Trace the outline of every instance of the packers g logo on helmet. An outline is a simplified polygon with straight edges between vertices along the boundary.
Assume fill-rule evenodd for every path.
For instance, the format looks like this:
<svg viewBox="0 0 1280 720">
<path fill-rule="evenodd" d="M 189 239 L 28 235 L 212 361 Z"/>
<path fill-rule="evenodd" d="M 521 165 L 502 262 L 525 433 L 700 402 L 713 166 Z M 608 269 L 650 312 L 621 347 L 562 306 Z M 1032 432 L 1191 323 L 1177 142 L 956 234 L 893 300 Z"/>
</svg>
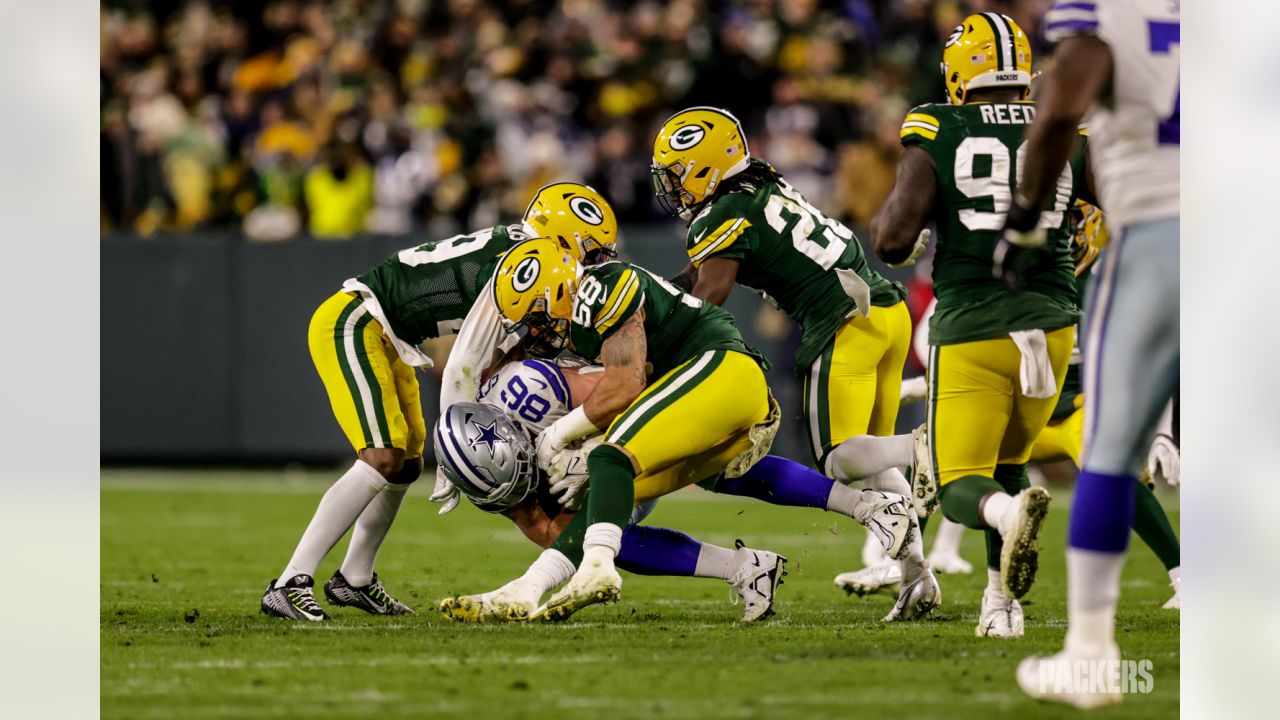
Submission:
<svg viewBox="0 0 1280 720">
<path fill-rule="evenodd" d="M 664 210 L 687 221 L 692 219 L 694 211 L 708 200 L 722 181 L 746 169 L 750 159 L 745 135 L 738 120 L 727 111 L 708 107 L 696 107 L 681 111 L 664 122 L 655 138 L 651 170 L 654 192 Z"/>
<path fill-rule="evenodd" d="M 981 88 L 1016 87 L 1024 88 L 1023 97 L 1027 97 L 1031 82 L 1032 53 L 1028 39 L 1020 27 L 1010 17 L 992 12 L 969 15 L 950 35 L 943 51 L 941 69 L 947 89 L 948 102 L 961 105 L 969 100 L 970 91 Z"/>
<path fill-rule="evenodd" d="M 567 343 L 574 300 L 581 266 L 554 239 L 539 237 L 519 243 L 501 257 L 494 277 L 492 300 L 510 332 L 526 329 L 540 347 L 548 352 L 562 350 Z"/>
<path fill-rule="evenodd" d="M 594 265 L 616 256 L 617 222 L 614 212 L 602 195 L 587 185 L 569 182 L 560 182 L 544 186 L 537 192 L 526 210 L 523 221 L 525 229 L 533 236 L 555 239 L 564 250 L 580 263 Z"/>
</svg>

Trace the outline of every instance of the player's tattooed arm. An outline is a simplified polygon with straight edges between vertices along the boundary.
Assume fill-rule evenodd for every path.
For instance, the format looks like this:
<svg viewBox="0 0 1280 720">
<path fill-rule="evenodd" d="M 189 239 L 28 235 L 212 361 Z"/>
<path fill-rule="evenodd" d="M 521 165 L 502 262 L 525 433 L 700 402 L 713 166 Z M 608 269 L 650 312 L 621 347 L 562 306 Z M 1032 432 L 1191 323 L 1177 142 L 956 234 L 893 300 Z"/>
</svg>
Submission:
<svg viewBox="0 0 1280 720">
<path fill-rule="evenodd" d="M 712 257 L 703 262 L 697 273 L 697 281 L 691 293 L 699 298 L 717 305 L 722 305 L 728 297 L 736 281 L 736 277 L 740 264 L 738 260 L 724 258 Z"/>
<path fill-rule="evenodd" d="M 936 170 L 932 156 L 921 147 L 911 146 L 906 148 L 899 162 L 895 184 L 888 197 L 873 217 L 871 223 L 872 242 L 877 256 L 889 264 L 901 263 L 910 256 L 921 231 L 928 222 L 932 211 L 937 188 Z"/>
<path fill-rule="evenodd" d="M 1108 44 L 1094 35 L 1080 35 L 1063 40 L 1055 50 L 1053 66 L 1045 73 L 1036 105 L 1036 116 L 1026 135 L 1026 160 L 1023 166 L 1021 182 L 1014 200 L 1023 207 L 1038 208 L 1046 201 L 1076 146 L 1078 127 L 1085 114 L 1097 99 L 1105 94 L 1111 78 L 1112 58 Z"/>
<path fill-rule="evenodd" d="M 699 272 L 697 267 L 690 262 L 681 272 L 674 276 L 666 280 L 684 292 L 692 292 L 697 281 Z"/>
<path fill-rule="evenodd" d="M 601 346 L 600 359 L 605 368 L 601 378 L 595 389 L 584 403 L 583 408 L 589 420 L 599 428 L 605 427 L 640 395 L 647 383 L 646 363 L 647 353 L 647 340 L 644 329 L 644 309 L 639 309 L 618 328 Z"/>
</svg>

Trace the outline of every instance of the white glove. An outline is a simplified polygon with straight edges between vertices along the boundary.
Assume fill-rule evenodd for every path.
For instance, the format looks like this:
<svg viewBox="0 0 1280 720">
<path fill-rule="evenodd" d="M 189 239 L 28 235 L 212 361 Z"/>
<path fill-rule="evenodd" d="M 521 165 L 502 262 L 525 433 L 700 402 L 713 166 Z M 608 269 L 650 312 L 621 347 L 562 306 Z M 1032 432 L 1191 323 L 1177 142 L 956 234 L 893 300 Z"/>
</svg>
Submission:
<svg viewBox="0 0 1280 720">
<path fill-rule="evenodd" d="M 444 504 L 437 513 L 443 516 L 456 508 L 460 500 L 460 492 L 438 467 L 437 469 L 434 490 L 428 499 L 432 502 Z"/>
<path fill-rule="evenodd" d="M 569 445 L 573 441 L 600 431 L 587 417 L 584 409 L 580 406 L 554 422 L 539 435 L 536 442 L 536 458 L 539 468 L 548 469 L 554 456 Z"/>
<path fill-rule="evenodd" d="M 565 449 L 557 453 L 552 462 L 549 470 L 550 490 L 552 494 L 558 496 L 558 502 L 573 510 L 585 496 L 585 489 L 588 485 L 589 476 L 587 470 L 586 454 L 579 450 Z"/>
<path fill-rule="evenodd" d="M 889 266 L 893 268 L 899 268 L 908 267 L 914 265 L 917 259 L 926 252 L 931 238 L 931 229 L 925 228 L 919 234 L 909 257 L 899 263 L 890 263 Z"/>
<path fill-rule="evenodd" d="M 1156 438 L 1149 452 L 1147 463 L 1147 468 L 1153 478 L 1163 478 L 1170 486 L 1177 486 L 1180 481 L 1180 450 L 1169 435 L 1161 433 Z"/>
<path fill-rule="evenodd" d="M 855 312 L 865 317 L 869 316 L 870 306 L 870 288 L 866 281 L 853 270 L 836 268 L 835 272 L 842 288 L 855 303 Z"/>
</svg>

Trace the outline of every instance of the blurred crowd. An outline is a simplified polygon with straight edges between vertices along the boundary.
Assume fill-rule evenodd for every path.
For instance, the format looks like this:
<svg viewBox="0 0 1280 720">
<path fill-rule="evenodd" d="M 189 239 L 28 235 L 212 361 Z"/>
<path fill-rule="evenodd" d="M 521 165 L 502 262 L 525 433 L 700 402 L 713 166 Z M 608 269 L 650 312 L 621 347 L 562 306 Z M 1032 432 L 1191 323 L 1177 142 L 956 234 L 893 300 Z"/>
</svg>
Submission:
<svg viewBox="0 0 1280 720">
<path fill-rule="evenodd" d="M 727 107 L 743 121 L 754 155 L 765 157 L 820 208 L 856 226 L 864 226 L 893 183 L 900 120 L 911 105 L 944 98 L 937 60 L 950 30 L 972 9 L 994 9 L 1011 14 L 1034 38 L 1049 0 L 838 0 L 607 2 L 599 0 L 271 0 L 265 3 L 209 0 L 123 1 L 101 6 L 101 209 L 103 228 L 149 233 L 209 226 L 240 227 L 251 240 L 281 240 L 305 233 L 323 239 L 417 232 L 440 238 L 521 214 L 534 189 L 555 180 L 583 180 L 605 194 L 625 223 L 658 219 L 647 174 L 652 138 L 664 117 L 687 105 Z"/>
</svg>

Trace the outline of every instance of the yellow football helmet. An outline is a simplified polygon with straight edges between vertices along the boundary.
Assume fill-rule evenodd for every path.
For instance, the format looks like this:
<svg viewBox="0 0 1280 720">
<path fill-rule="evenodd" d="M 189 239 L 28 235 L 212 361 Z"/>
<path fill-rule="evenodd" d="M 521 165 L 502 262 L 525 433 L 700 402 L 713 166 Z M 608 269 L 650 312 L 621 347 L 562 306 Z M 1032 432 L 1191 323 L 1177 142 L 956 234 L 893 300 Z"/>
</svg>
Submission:
<svg viewBox="0 0 1280 720">
<path fill-rule="evenodd" d="M 943 51 L 941 67 L 947 89 L 948 101 L 953 104 L 965 104 L 972 89 L 1006 87 L 1022 87 L 1024 99 L 1028 96 L 1031 80 L 1032 53 L 1028 39 L 1020 27 L 1010 17 L 992 12 L 972 14 L 953 30 Z"/>
<path fill-rule="evenodd" d="M 564 348 L 569 336 L 570 322 L 581 265 L 555 241 L 549 238 L 534 238 L 518 244 L 506 252 L 499 261 L 493 284 L 493 300 L 509 331 L 513 332 L 523 328 L 543 347 L 556 351 Z"/>
<path fill-rule="evenodd" d="M 535 195 L 525 212 L 523 221 L 526 232 L 535 237 L 545 237 L 557 240 L 563 249 L 581 263 L 588 265 L 598 264 L 616 256 L 616 246 L 618 227 L 615 213 L 603 196 L 589 186 L 578 183 L 560 182 L 544 186 Z"/>
<path fill-rule="evenodd" d="M 727 111 L 709 107 L 694 107 L 679 112 L 664 122 L 655 139 L 651 169 L 654 191 L 664 210 L 687 221 L 692 219 L 694 211 L 708 199 L 722 181 L 746 169 L 749 163 L 749 152 L 745 135 L 738 120 Z"/>
</svg>

